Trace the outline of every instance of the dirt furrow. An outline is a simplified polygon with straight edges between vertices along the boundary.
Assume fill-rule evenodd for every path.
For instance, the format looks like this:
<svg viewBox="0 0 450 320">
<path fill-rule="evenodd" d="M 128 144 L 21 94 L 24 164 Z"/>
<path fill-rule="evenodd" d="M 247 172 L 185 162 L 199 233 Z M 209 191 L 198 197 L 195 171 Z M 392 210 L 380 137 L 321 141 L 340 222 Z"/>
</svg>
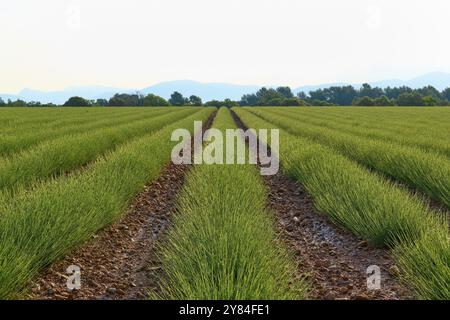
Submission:
<svg viewBox="0 0 450 320">
<path fill-rule="evenodd" d="M 312 285 L 311 297 L 315 299 L 404 299 L 409 297 L 408 290 L 398 283 L 396 276 L 398 271 L 387 249 L 372 247 L 366 242 L 332 223 L 326 215 L 316 210 L 311 196 L 307 193 L 302 185 L 284 175 L 281 168 L 276 175 L 264 177 L 264 181 L 268 189 L 269 195 L 268 207 L 275 213 L 279 235 L 293 254 L 299 267 L 299 273 L 306 274 Z M 380 290 L 368 289 L 367 282 L 369 276 L 367 272 L 369 266 L 379 266 L 381 273 L 381 286 Z M 233 111 L 233 116 L 238 126 L 246 130 L 246 127 Z"/>
<path fill-rule="evenodd" d="M 123 219 L 95 235 L 91 241 L 73 252 L 62 260 L 52 265 L 32 282 L 27 298 L 34 299 L 144 299 L 150 290 L 157 292 L 159 280 L 163 274 L 156 253 L 157 243 L 163 240 L 165 232 L 170 224 L 170 218 L 175 208 L 177 195 L 183 184 L 185 175 L 192 165 L 176 165 L 171 162 L 162 170 L 159 178 L 148 186 L 137 196 L 129 207 Z M 69 290 L 67 286 L 68 275 L 66 269 L 72 265 L 80 267 L 81 273 L 81 289 Z M 215 111 L 204 125 L 203 131 L 211 126 Z"/>
</svg>

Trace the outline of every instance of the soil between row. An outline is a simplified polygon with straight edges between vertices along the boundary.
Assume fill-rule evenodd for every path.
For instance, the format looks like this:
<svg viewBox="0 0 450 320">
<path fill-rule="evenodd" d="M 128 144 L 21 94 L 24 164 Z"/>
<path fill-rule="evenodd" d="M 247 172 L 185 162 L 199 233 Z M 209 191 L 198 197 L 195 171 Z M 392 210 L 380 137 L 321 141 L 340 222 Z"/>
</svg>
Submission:
<svg viewBox="0 0 450 320">
<path fill-rule="evenodd" d="M 160 177 L 144 189 L 132 203 L 121 221 L 97 234 L 91 241 L 62 260 L 52 265 L 34 281 L 30 288 L 29 298 L 36 299 L 145 299 L 149 290 L 158 292 L 159 279 L 165 276 L 157 257 L 157 244 L 164 240 L 165 230 L 170 227 L 171 216 L 174 212 L 178 193 L 183 185 L 184 178 L 191 166 L 169 163 L 162 171 Z M 373 248 L 349 232 L 334 225 L 327 217 L 316 210 L 312 198 L 299 183 L 288 178 L 280 171 L 276 175 L 263 178 L 268 190 L 268 206 L 276 217 L 278 234 L 283 243 L 289 248 L 298 266 L 298 274 L 305 274 L 310 281 L 312 289 L 311 298 L 316 299 L 402 299 L 410 297 L 407 289 L 399 284 L 395 276 L 398 270 L 386 249 Z M 66 268 L 71 265 L 78 265 L 81 269 L 81 290 L 68 291 L 66 284 L 67 279 Z M 380 266 L 382 278 L 381 290 L 367 290 L 367 270 L 370 265 Z M 246 128 L 234 113 L 235 120 L 239 127 Z M 213 118 L 204 127 L 209 128 Z"/>
</svg>

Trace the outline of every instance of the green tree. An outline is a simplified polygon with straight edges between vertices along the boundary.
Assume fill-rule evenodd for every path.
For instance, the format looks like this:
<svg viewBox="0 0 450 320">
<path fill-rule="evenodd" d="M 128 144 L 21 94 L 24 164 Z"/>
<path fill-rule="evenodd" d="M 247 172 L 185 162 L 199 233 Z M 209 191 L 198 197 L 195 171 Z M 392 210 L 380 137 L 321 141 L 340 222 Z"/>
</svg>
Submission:
<svg viewBox="0 0 450 320">
<path fill-rule="evenodd" d="M 0 96 L 0 106 L 5 106 L 6 104 L 2 98 Z"/>
<path fill-rule="evenodd" d="M 303 100 L 293 97 L 294 98 L 290 98 L 284 99 L 283 105 L 286 106 L 305 106 L 306 104 Z"/>
<path fill-rule="evenodd" d="M 397 99 L 401 94 L 406 93 L 411 93 L 413 90 L 411 88 L 404 86 L 400 86 L 402 87 L 388 87 L 384 89 L 384 94 L 390 99 Z"/>
<path fill-rule="evenodd" d="M 375 100 L 367 96 L 363 96 L 365 97 L 356 98 L 354 99 L 352 104 L 356 106 L 374 106 L 375 104 Z"/>
<path fill-rule="evenodd" d="M 258 99 L 258 105 L 260 105 L 265 106 L 270 104 L 268 103 L 272 100 L 279 98 L 283 98 L 283 96 L 276 91 L 277 90 L 271 88 L 269 89 L 262 87 L 256 94 L 256 95 Z"/>
<path fill-rule="evenodd" d="M 212 107 L 222 107 L 223 105 L 223 101 L 216 100 L 212 100 L 207 102 L 206 101 L 205 106 Z"/>
<path fill-rule="evenodd" d="M 107 99 L 97 99 L 95 103 L 95 105 L 100 106 L 108 106 L 109 104 Z"/>
<path fill-rule="evenodd" d="M 255 95 L 257 94 L 246 94 L 242 96 L 240 103 L 241 106 L 256 106 L 258 103 L 258 97 Z"/>
<path fill-rule="evenodd" d="M 111 106 L 142 106 L 143 104 L 143 100 L 141 95 L 137 94 L 115 94 L 111 99 L 110 97 L 109 104 Z"/>
<path fill-rule="evenodd" d="M 448 88 L 447 88 L 444 90 L 443 91 L 441 95 L 443 99 L 448 100 L 446 101 L 450 101 L 450 87 Z"/>
<path fill-rule="evenodd" d="M 239 102 L 235 101 L 232 100 L 227 98 L 223 102 L 223 106 L 230 108 L 232 107 L 239 106 Z"/>
<path fill-rule="evenodd" d="M 313 90 L 309 92 L 309 95 L 311 100 L 322 101 L 327 102 L 328 98 L 327 100 L 326 92 L 322 89 L 316 89 L 318 90 Z"/>
<path fill-rule="evenodd" d="M 278 87 L 276 90 L 276 92 L 284 98 L 289 99 L 294 97 L 294 96 L 290 88 L 291 87 L 286 86 L 284 87 Z"/>
<path fill-rule="evenodd" d="M 425 96 L 429 96 L 433 98 L 438 101 L 442 98 L 442 96 L 440 92 L 432 86 L 427 86 L 420 89 L 414 90 L 417 92 L 421 95 L 425 97 Z"/>
<path fill-rule="evenodd" d="M 64 104 L 64 106 L 75 106 L 73 107 L 89 106 L 91 105 L 89 101 L 81 97 L 75 96 L 68 99 Z"/>
<path fill-rule="evenodd" d="M 32 107 L 40 107 L 42 106 L 41 102 L 37 101 L 31 101 L 27 103 L 27 106 Z"/>
<path fill-rule="evenodd" d="M 372 88 L 369 84 L 365 83 L 364 83 L 360 89 L 358 93 L 358 96 L 361 97 L 366 97 L 375 98 L 380 97 L 383 95 L 384 95 L 383 89 L 376 87 Z"/>
<path fill-rule="evenodd" d="M 297 98 L 274 98 L 276 99 L 269 100 L 267 104 L 267 105 L 274 106 L 297 106 L 304 105 L 304 102 Z"/>
<path fill-rule="evenodd" d="M 149 94 L 143 98 L 143 105 L 146 106 L 168 106 L 169 104 L 165 99 L 159 96 L 153 94 Z"/>
<path fill-rule="evenodd" d="M 384 95 L 375 99 L 374 100 L 374 104 L 377 106 L 393 106 L 395 105 L 394 101 L 393 101 L 386 96 Z"/>
<path fill-rule="evenodd" d="M 351 105 L 354 99 L 358 96 L 358 92 L 354 88 L 353 86 L 333 86 L 328 88 L 315 90 L 309 93 L 311 100 L 318 100 L 326 102 L 337 105 Z"/>
<path fill-rule="evenodd" d="M 173 106 L 183 106 L 185 103 L 186 102 L 185 99 L 182 94 L 176 91 L 171 95 L 171 97 L 169 100 L 169 104 Z"/>
<path fill-rule="evenodd" d="M 409 93 L 401 93 L 397 99 L 397 105 L 402 106 L 423 106 L 424 104 L 423 97 L 417 92 L 413 92 Z"/>
<path fill-rule="evenodd" d="M 436 98 L 432 96 L 426 96 L 422 98 L 423 104 L 425 106 L 438 106 L 440 101 Z"/>
<path fill-rule="evenodd" d="M 189 98 L 189 104 L 195 106 L 202 106 L 203 102 L 202 104 L 202 99 L 200 97 L 193 95 L 192 94 Z"/>
<path fill-rule="evenodd" d="M 305 92 L 301 91 L 297 93 L 297 97 L 302 100 L 306 100 L 308 98 Z"/>
<path fill-rule="evenodd" d="M 209 101 L 205 103 L 205 106 L 221 107 L 225 106 L 224 107 L 232 108 L 230 107 L 240 106 L 240 102 L 235 101 L 228 99 L 223 100 L 225 101 L 213 100 Z"/>
</svg>

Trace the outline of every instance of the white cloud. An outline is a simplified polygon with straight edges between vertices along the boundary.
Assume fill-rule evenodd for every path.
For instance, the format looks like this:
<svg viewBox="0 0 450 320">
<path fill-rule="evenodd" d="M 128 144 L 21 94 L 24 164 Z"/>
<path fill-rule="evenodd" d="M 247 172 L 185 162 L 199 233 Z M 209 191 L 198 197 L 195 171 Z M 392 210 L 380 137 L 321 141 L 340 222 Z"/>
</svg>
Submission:
<svg viewBox="0 0 450 320">
<path fill-rule="evenodd" d="M 397 77 L 406 78 L 430 71 L 450 71 L 448 31 L 450 27 L 450 3 L 445 0 L 414 1 L 410 0 L 345 0 L 341 1 L 325 0 L 307 1 L 289 0 L 77 0 L 17 0 L 1 2 L 0 7 L 0 92 L 16 91 L 24 87 L 43 89 L 58 89 L 66 86 L 95 84 L 128 87 L 143 87 L 159 81 L 179 79 L 191 79 L 208 82 L 213 81 L 256 84 L 285 84 L 294 86 L 313 83 L 344 81 L 358 82 Z"/>
</svg>

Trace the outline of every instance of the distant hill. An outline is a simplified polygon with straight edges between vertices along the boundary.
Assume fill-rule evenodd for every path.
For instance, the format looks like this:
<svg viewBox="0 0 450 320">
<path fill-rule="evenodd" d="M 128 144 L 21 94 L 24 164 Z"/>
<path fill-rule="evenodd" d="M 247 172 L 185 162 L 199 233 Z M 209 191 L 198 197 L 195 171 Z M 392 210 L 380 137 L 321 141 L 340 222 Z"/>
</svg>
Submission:
<svg viewBox="0 0 450 320">
<path fill-rule="evenodd" d="M 139 91 L 145 94 L 152 93 L 168 99 L 174 91 L 178 91 L 185 96 L 196 95 L 200 97 L 205 101 L 216 99 L 217 100 L 223 100 L 227 98 L 234 100 L 240 100 L 243 94 L 255 92 L 260 89 L 260 86 L 246 85 L 239 85 L 223 83 L 204 83 L 188 80 L 182 80 L 178 81 L 172 81 L 160 83 Z"/>
<path fill-rule="evenodd" d="M 450 73 L 433 72 L 406 81 L 397 79 L 385 80 L 373 82 L 369 82 L 370 86 L 385 88 L 389 86 L 392 87 L 407 86 L 415 89 L 430 85 L 441 91 L 450 86 Z M 357 88 L 359 88 L 363 83 L 356 84 L 348 83 L 333 83 L 331 84 L 325 84 L 302 86 L 292 90 L 296 93 L 302 91 L 306 93 L 314 90 L 326 88 L 333 86 L 341 86 L 350 84 Z"/>
<path fill-rule="evenodd" d="M 24 89 L 17 95 L 22 99 L 26 101 L 39 101 L 42 103 L 51 103 L 62 104 L 66 101 L 73 96 L 80 96 L 86 99 L 96 99 L 103 98 L 108 99 L 118 92 L 126 92 L 130 91 L 118 88 L 97 86 L 90 87 L 86 86 L 84 87 L 70 87 L 65 89 L 61 91 L 56 91 L 46 92 L 28 89 Z"/>
<path fill-rule="evenodd" d="M 179 80 L 159 83 L 142 89 L 126 89 L 113 87 L 97 86 L 70 87 L 60 91 L 53 91 L 47 92 L 28 89 L 24 89 L 17 94 L 0 94 L 3 100 L 12 99 L 12 100 L 21 99 L 27 101 L 39 101 L 42 103 L 51 103 L 62 104 L 73 96 L 79 96 L 89 99 L 97 99 L 101 98 L 108 99 L 116 93 L 128 93 L 139 92 L 143 94 L 153 93 L 168 99 L 174 91 L 178 91 L 185 96 L 195 95 L 199 96 L 205 101 L 216 99 L 221 100 L 228 98 L 235 100 L 239 100 L 243 94 L 256 92 L 261 86 L 251 85 L 240 85 L 224 83 L 204 83 L 188 80 Z M 369 83 L 373 86 L 385 87 L 390 86 L 408 86 L 412 88 L 419 88 L 427 85 L 431 85 L 440 90 L 450 87 L 450 73 L 435 72 L 423 75 L 410 80 L 405 81 L 396 79 L 379 81 Z M 302 86 L 293 89 L 294 93 L 302 91 L 307 92 L 321 88 L 326 88 L 332 86 L 341 86 L 349 83 L 329 83 L 323 84 Z M 351 84 L 356 87 L 360 87 L 362 84 Z"/>
<path fill-rule="evenodd" d="M 181 93 L 185 96 L 195 95 L 199 96 L 205 101 L 216 99 L 221 100 L 228 98 L 235 100 L 239 100 L 243 94 L 257 91 L 260 87 L 248 85 L 238 85 L 222 83 L 203 83 L 187 80 L 164 82 L 142 89 L 128 89 L 109 87 L 96 86 L 70 87 L 60 91 L 53 91 L 47 92 L 28 89 L 24 89 L 16 95 L 6 94 L 0 94 L 4 100 L 11 99 L 13 100 L 20 99 L 27 101 L 39 101 L 42 103 L 51 103 L 62 104 L 73 96 L 80 96 L 86 99 L 97 99 L 101 98 L 108 99 L 117 93 L 132 93 L 139 92 L 145 95 L 151 93 L 161 96 L 168 99 L 173 92 L 177 91 Z"/>
</svg>

